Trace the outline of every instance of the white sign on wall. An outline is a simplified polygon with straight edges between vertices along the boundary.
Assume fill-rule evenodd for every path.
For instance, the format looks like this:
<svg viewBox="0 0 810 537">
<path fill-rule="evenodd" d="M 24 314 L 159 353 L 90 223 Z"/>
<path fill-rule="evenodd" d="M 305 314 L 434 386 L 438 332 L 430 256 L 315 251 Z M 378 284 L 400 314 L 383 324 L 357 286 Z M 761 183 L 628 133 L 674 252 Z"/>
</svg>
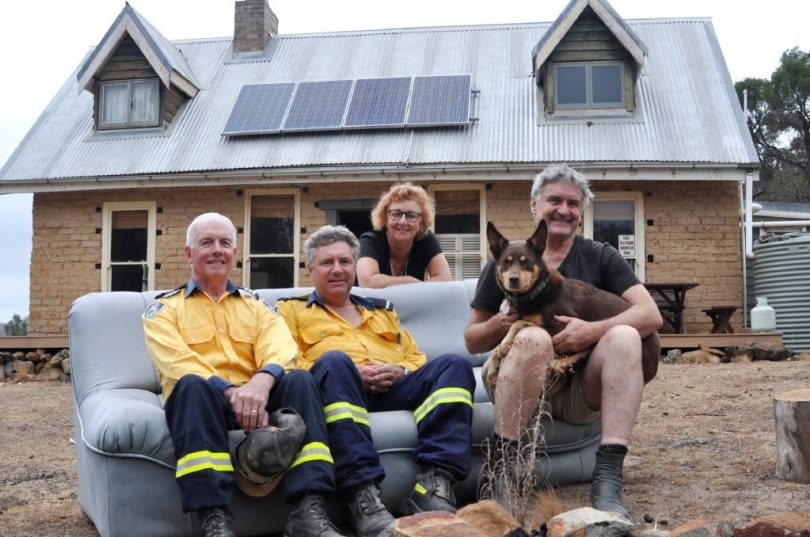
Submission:
<svg viewBox="0 0 810 537">
<path fill-rule="evenodd" d="M 626 258 L 636 258 L 635 247 L 635 235 L 618 235 L 618 249 L 621 255 Z"/>
</svg>

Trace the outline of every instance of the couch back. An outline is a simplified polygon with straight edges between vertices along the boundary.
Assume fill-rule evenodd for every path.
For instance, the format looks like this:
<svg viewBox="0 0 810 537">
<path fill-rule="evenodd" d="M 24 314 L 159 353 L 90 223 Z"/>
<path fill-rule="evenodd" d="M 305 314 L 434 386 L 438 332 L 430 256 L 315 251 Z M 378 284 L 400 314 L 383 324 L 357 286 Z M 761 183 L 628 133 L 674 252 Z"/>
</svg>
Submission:
<svg viewBox="0 0 810 537">
<path fill-rule="evenodd" d="M 77 405 L 81 403 L 86 396 L 97 391 L 120 388 L 135 388 L 160 393 L 158 376 L 146 349 L 140 315 L 161 291 L 151 291 L 141 293 L 127 292 L 92 293 L 79 298 L 73 303 L 69 317 L 69 331 L 73 380 Z M 470 314 L 469 306 L 475 289 L 475 279 L 458 282 L 417 283 L 382 289 L 354 289 L 357 295 L 387 299 L 392 302 L 404 326 L 411 331 L 420 349 L 431 359 L 445 353 L 452 352 L 468 357 L 476 367 L 483 364 L 484 355 L 471 355 L 465 349 L 463 333 Z M 258 294 L 272 306 L 279 297 L 303 295 L 310 292 L 311 288 L 259 289 Z"/>
</svg>

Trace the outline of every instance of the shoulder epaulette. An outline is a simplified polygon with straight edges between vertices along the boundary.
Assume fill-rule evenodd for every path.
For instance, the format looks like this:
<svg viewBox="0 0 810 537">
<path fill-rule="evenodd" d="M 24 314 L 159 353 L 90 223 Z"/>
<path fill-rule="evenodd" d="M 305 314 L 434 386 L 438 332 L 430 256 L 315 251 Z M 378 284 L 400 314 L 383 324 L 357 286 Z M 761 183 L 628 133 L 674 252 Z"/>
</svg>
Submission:
<svg viewBox="0 0 810 537">
<path fill-rule="evenodd" d="M 385 299 L 371 297 L 365 298 L 372 303 L 376 309 L 384 309 L 389 311 L 393 311 L 394 307 L 392 303 Z"/>
<path fill-rule="evenodd" d="M 299 296 L 294 296 L 278 297 L 277 302 L 292 300 L 302 301 L 306 301 L 308 300 L 310 295 L 303 295 Z"/>
<path fill-rule="evenodd" d="M 182 291 L 186 286 L 186 284 L 181 285 L 181 286 L 174 289 L 163 292 L 155 296 L 155 299 L 167 298 L 173 296 L 178 293 Z"/>
<path fill-rule="evenodd" d="M 255 291 L 249 288 L 248 288 L 237 286 L 237 289 L 249 295 L 258 300 L 262 300 L 261 299 L 259 295 L 258 292 Z"/>
</svg>

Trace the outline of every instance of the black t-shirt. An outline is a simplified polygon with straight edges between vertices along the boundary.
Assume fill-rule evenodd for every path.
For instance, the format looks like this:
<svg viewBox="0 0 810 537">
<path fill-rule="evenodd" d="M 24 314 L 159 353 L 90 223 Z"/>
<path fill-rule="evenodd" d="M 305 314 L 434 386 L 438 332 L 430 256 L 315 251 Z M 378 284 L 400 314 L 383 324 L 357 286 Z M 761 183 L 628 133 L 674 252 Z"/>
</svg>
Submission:
<svg viewBox="0 0 810 537">
<path fill-rule="evenodd" d="M 441 248 L 434 234 L 429 230 L 419 239 L 415 240 L 407 262 L 406 274 L 420 280 L 424 281 L 428 265 L 431 259 L 442 252 Z M 390 253 L 385 230 L 379 231 L 369 231 L 362 234 L 359 240 L 360 244 L 360 258 L 369 257 L 376 260 L 379 265 L 380 274 L 392 275 L 390 263 Z"/>
<path fill-rule="evenodd" d="M 640 283 L 631 267 L 616 249 L 607 243 L 597 242 L 577 235 L 570 251 L 558 269 L 563 276 L 586 281 L 599 288 L 621 296 L 628 288 Z M 497 313 L 504 296 L 495 279 L 495 263 L 491 259 L 482 271 L 477 286 L 476 293 L 471 305 L 474 308 Z"/>
</svg>

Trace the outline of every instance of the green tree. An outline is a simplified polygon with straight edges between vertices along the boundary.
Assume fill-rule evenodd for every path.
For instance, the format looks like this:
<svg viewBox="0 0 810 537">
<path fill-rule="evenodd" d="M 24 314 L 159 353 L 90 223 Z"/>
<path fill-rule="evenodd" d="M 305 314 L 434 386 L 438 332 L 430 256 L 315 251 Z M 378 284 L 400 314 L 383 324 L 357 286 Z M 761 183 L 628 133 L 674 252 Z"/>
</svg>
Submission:
<svg viewBox="0 0 810 537">
<path fill-rule="evenodd" d="M 761 162 L 761 186 L 756 198 L 764 200 L 810 202 L 810 53 L 794 48 L 783 52 L 780 63 L 769 79 L 748 78 L 736 83 L 735 88 L 742 102 L 743 90 L 748 90 L 748 102 L 749 110 L 748 125 Z"/>
<path fill-rule="evenodd" d="M 5 324 L 4 331 L 6 336 L 24 336 L 28 334 L 28 322 L 20 317 L 20 315 L 15 313 L 9 322 Z"/>
</svg>

